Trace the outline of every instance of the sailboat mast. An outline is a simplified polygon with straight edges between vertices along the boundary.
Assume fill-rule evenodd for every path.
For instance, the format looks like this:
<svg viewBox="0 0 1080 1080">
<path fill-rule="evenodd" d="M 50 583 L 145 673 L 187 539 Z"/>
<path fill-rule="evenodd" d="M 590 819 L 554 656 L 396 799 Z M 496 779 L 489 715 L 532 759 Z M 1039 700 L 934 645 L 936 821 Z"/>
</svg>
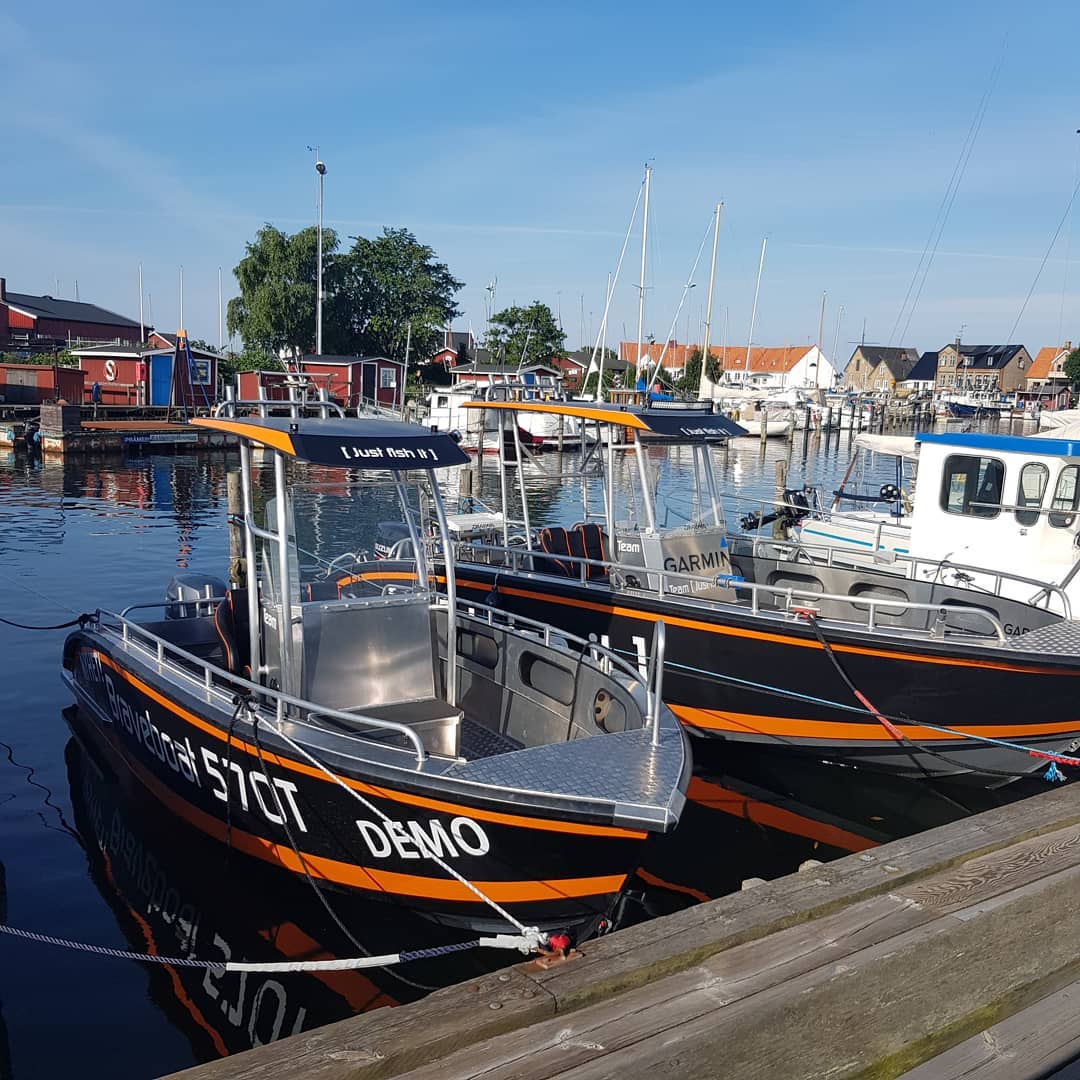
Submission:
<svg viewBox="0 0 1080 1080">
<path fill-rule="evenodd" d="M 609 270 L 607 277 L 607 282 L 605 296 L 605 314 L 601 329 L 602 343 L 599 362 L 596 401 L 601 403 L 604 399 L 603 392 L 604 361 L 607 348 L 607 308 L 610 303 L 612 291 L 612 275 Z"/>
<path fill-rule="evenodd" d="M 767 242 L 767 237 L 764 236 L 760 256 L 753 303 L 743 379 L 744 383 L 749 381 L 752 342 L 759 296 L 760 285 Z"/>
<path fill-rule="evenodd" d="M 819 330 L 817 342 L 817 356 L 815 366 L 815 389 L 819 388 L 819 380 L 820 368 L 822 360 L 822 352 L 823 328 L 827 291 L 823 291 L 819 321 Z"/>
<path fill-rule="evenodd" d="M 711 267 L 708 290 L 706 314 L 702 352 L 701 369 L 699 378 L 698 399 L 704 399 L 708 388 L 708 378 L 707 373 L 710 345 L 710 335 L 718 241 L 722 203 L 716 203 Z"/>
<path fill-rule="evenodd" d="M 637 336 L 637 353 L 635 363 L 636 368 L 640 369 L 642 354 L 645 295 L 646 254 L 651 176 L 651 165 L 645 164 L 643 225 L 640 270 L 638 327 Z"/>
</svg>

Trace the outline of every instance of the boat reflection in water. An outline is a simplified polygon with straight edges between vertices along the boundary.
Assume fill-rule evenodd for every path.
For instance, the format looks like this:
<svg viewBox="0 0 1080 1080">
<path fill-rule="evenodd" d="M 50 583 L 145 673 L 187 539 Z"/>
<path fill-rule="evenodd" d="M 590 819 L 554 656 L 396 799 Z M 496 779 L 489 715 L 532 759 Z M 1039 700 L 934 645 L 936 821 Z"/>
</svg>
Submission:
<svg viewBox="0 0 1080 1080">
<path fill-rule="evenodd" d="M 468 936 L 386 903 L 370 902 L 336 891 L 325 896 L 337 917 L 362 947 L 354 946 L 305 881 L 214 842 L 165 812 L 134 782 L 83 747 L 78 710 L 69 707 L 64 714 L 75 736 L 67 745 L 66 758 L 76 826 L 85 844 L 92 880 L 108 902 L 132 950 L 170 956 L 274 962 L 384 953 L 466 940 Z M 804 759 L 795 771 L 789 759 L 764 752 L 709 743 L 696 745 L 698 761 L 681 824 L 672 834 L 653 838 L 623 913 L 625 924 L 664 914 L 735 891 L 747 877 L 773 878 L 795 871 L 806 858 L 827 861 L 951 821 L 1045 788 L 1014 784 L 998 791 L 915 781 Z M 218 974 L 195 968 L 146 966 L 151 999 L 190 1042 L 192 1059 L 169 1064 L 174 1068 L 240 1051 L 362 1012 L 419 999 L 431 990 L 485 973 L 521 958 L 501 951 L 475 950 L 392 968 L 313 974 Z M 5 1076 L 0 1026 L 0 1080 Z"/>
<path fill-rule="evenodd" d="M 427 947 L 468 940 L 467 932 L 450 930 L 387 903 L 374 903 L 336 892 L 325 896 L 333 917 L 306 882 L 214 842 L 162 810 L 132 782 L 122 782 L 79 736 L 82 720 L 74 707 L 63 713 L 75 737 L 65 747 L 75 824 L 85 844 L 91 877 L 112 910 L 132 951 L 174 957 L 261 962 L 331 959 Z M 513 961 L 517 954 L 491 950 L 477 950 L 388 968 L 306 974 L 223 973 L 169 965 L 147 965 L 150 997 L 191 1043 L 192 1059 L 174 1063 L 175 1068 L 237 1052 L 362 1012 L 414 1000 L 439 987 L 467 979 Z M 359 948 L 334 921 L 334 915 L 359 944 Z"/>
<path fill-rule="evenodd" d="M 794 872 L 809 858 L 825 862 L 858 852 L 1048 790 L 1050 786 L 1043 778 L 1026 778 L 993 790 L 938 779 L 918 781 L 862 768 L 776 754 L 759 748 L 699 740 L 694 742 L 695 768 L 680 826 L 671 835 L 654 838 L 638 875 L 640 888 L 637 896 L 647 915 L 657 915 L 740 890 L 743 880 L 756 877 L 768 880 Z"/>
</svg>

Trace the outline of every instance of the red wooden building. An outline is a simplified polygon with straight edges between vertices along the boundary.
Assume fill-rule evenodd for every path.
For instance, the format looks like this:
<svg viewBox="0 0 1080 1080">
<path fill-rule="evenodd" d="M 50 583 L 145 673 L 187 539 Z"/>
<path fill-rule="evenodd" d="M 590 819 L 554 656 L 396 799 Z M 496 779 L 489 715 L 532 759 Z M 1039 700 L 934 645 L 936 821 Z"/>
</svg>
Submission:
<svg viewBox="0 0 1080 1080">
<path fill-rule="evenodd" d="M 138 322 L 92 304 L 8 291 L 5 278 L 0 277 L 0 351 L 50 352 L 83 341 L 118 341 L 136 345 L 140 340 L 141 328 Z"/>
<path fill-rule="evenodd" d="M 177 335 L 163 335 L 154 332 L 148 345 L 107 345 L 72 349 L 86 375 L 83 401 L 91 402 L 94 383 L 99 384 L 102 405 L 177 407 L 192 409 L 210 408 L 217 400 L 218 354 L 208 350 L 192 349 L 190 366 L 184 349 L 177 350 Z"/>
<path fill-rule="evenodd" d="M 0 402 L 6 405 L 54 403 L 63 400 L 71 404 L 80 404 L 83 399 L 84 372 L 75 368 L 29 364 L 0 364 Z"/>
<path fill-rule="evenodd" d="M 376 403 L 386 408 L 397 409 L 402 405 L 404 363 L 383 357 L 306 356 L 295 366 L 316 390 L 326 390 L 330 399 L 350 410 L 364 403 Z M 241 400 L 289 400 L 288 381 L 290 376 L 284 371 L 240 372 L 238 396 Z"/>
</svg>

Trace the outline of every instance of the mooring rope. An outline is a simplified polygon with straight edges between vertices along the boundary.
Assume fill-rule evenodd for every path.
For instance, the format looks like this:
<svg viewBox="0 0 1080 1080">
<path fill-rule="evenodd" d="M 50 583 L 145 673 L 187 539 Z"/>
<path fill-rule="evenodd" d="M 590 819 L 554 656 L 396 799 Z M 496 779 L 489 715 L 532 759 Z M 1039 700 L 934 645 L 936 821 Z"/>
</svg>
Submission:
<svg viewBox="0 0 1080 1080">
<path fill-rule="evenodd" d="M 65 629 L 77 626 L 84 627 L 97 616 L 91 613 L 84 613 L 71 620 L 57 624 L 45 625 L 27 625 L 0 616 L 0 623 L 19 629 L 34 631 L 45 631 Z"/>
<path fill-rule="evenodd" d="M 15 938 L 105 957 L 170 966 L 211 970 L 217 974 L 246 972 L 287 973 L 309 973 L 354 970 L 375 967 L 382 967 L 424 959 L 430 959 L 483 947 L 516 950 L 526 955 L 534 951 L 533 939 L 527 935 L 495 935 L 458 943 L 412 950 L 403 950 L 398 953 L 331 960 L 269 962 L 223 961 L 204 960 L 191 957 L 170 957 L 85 943 L 1 924 L 0 933 Z"/>
<path fill-rule="evenodd" d="M 514 927 L 522 937 L 531 941 L 533 950 L 539 949 L 547 943 L 548 936 L 536 927 L 527 927 L 497 902 L 486 894 L 428 847 L 425 855 Z M 386 823 L 391 823 L 392 819 L 371 802 L 345 783 L 343 779 L 300 744 L 284 733 L 280 727 L 263 715 L 259 720 L 293 750 L 308 761 L 350 796 Z"/>
</svg>

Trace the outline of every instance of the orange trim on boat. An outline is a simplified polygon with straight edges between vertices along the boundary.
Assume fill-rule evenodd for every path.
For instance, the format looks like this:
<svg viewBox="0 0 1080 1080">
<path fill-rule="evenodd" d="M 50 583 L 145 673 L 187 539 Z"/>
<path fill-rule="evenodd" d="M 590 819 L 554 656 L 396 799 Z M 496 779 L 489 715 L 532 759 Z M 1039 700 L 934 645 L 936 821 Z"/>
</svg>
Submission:
<svg viewBox="0 0 1080 1080">
<path fill-rule="evenodd" d="M 647 884 L 689 896 L 700 902 L 707 902 L 714 898 L 701 890 L 691 887 L 669 882 L 639 867 L 635 875 Z"/>
<path fill-rule="evenodd" d="M 639 609 L 623 607 L 613 603 L 603 603 L 537 592 L 505 585 L 499 582 L 497 593 L 606 613 L 647 622 L 663 621 L 668 628 L 674 626 L 717 634 L 770 642 L 807 649 L 822 650 L 822 645 L 814 638 L 800 639 L 787 635 L 703 622 L 667 613 L 659 614 Z M 942 657 L 835 643 L 830 643 L 833 652 L 902 660 L 920 663 L 958 667 L 969 667 L 1037 674 L 1046 674 L 1046 668 L 1029 664 L 1009 663 L 954 657 Z M 457 584 L 461 588 L 491 589 L 493 584 L 459 578 Z M 1080 676 L 1080 668 L 1055 673 L 1073 677 Z"/>
<path fill-rule="evenodd" d="M 152 795 L 195 828 L 222 842 L 230 841 L 237 850 L 278 866 L 352 888 L 423 899 L 481 904 L 481 900 L 463 884 L 452 878 L 439 878 L 373 869 L 301 851 L 233 827 L 183 799 L 129 754 L 118 748 L 130 768 Z M 569 897 L 579 898 L 616 894 L 623 888 L 627 874 L 606 876 L 530 881 L 477 881 L 472 883 L 488 897 L 499 904 L 558 900 Z"/>
<path fill-rule="evenodd" d="M 467 401 L 462 403 L 462 407 L 468 409 L 487 409 L 516 412 L 533 412 L 599 421 L 610 425 L 645 430 L 651 430 L 648 425 L 632 412 L 621 412 L 611 409 L 597 409 L 584 406 L 561 403 Z"/>
<path fill-rule="evenodd" d="M 261 443 L 291 456 L 296 456 L 291 437 L 285 432 L 232 420 L 226 420 L 213 417 L 199 417 L 189 420 L 190 424 L 222 431 Z"/>
<path fill-rule="evenodd" d="M 690 801 L 769 828 L 799 836 L 846 851 L 855 852 L 878 846 L 878 842 L 843 829 L 754 798 L 716 783 L 693 776 L 686 795 Z"/>
<path fill-rule="evenodd" d="M 341 780 L 349 787 L 364 794 L 448 814 L 468 816 L 472 818 L 510 826 L 570 834 L 625 839 L 643 839 L 648 835 L 645 831 L 540 818 L 531 818 L 452 803 L 384 788 L 342 776 Z M 227 733 L 178 705 L 121 667 L 109 657 L 92 649 L 100 661 L 161 706 L 200 730 L 225 743 L 231 742 Z M 262 758 L 285 769 L 329 783 L 334 783 L 322 771 L 306 764 L 263 749 Z M 259 757 L 259 749 L 234 735 L 230 745 L 255 757 Z"/>
<path fill-rule="evenodd" d="M 219 1031 L 210 1024 L 185 989 L 173 964 L 162 964 L 170 976 L 174 994 L 195 1021 L 209 1036 L 217 1053 L 223 1058 L 229 1056 L 229 1051 Z M 159 952 L 151 926 L 129 903 L 116 882 L 108 852 L 101 848 L 106 874 L 117 895 L 139 927 L 146 943 L 147 955 L 158 956 Z"/>
<path fill-rule="evenodd" d="M 778 738 L 812 739 L 886 743 L 895 746 L 896 740 L 884 727 L 870 719 L 863 722 L 826 721 L 718 711 L 671 704 L 671 711 L 687 726 L 704 730 L 768 736 Z M 992 724 L 974 726 L 959 724 L 954 729 L 965 735 L 999 738 L 1021 738 L 1026 736 L 1064 734 L 1080 731 L 1080 718 L 1069 721 L 1025 724 L 1021 726 Z M 914 724 L 896 723 L 896 727 L 907 737 L 920 742 L 942 741 L 959 741 L 955 735 Z"/>
</svg>

